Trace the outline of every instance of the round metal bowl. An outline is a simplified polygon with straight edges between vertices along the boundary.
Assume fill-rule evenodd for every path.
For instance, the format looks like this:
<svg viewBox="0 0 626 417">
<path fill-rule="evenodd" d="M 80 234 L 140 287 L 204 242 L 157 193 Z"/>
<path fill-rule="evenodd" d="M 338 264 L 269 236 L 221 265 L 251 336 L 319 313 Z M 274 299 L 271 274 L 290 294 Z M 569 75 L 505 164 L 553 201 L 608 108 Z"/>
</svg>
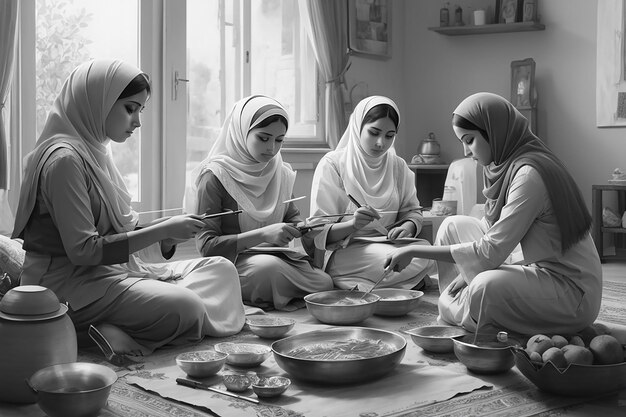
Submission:
<svg viewBox="0 0 626 417">
<path fill-rule="evenodd" d="M 507 372 L 514 364 L 514 358 L 511 347 L 508 343 L 495 340 L 485 341 L 480 340 L 473 344 L 474 335 L 467 335 L 453 338 L 454 348 L 454 352 L 457 357 L 466 367 L 470 371 L 483 374 L 493 374 Z"/>
<path fill-rule="evenodd" d="M 410 335 L 414 343 L 426 351 L 436 353 L 450 353 L 454 351 L 454 346 L 452 338 L 468 334 L 465 330 L 459 327 L 435 325 L 433 326 L 426 326 L 410 329 L 403 332 Z"/>
<path fill-rule="evenodd" d="M 302 380 L 325 384 L 346 384 L 376 379 L 392 371 L 404 356 L 407 342 L 402 336 L 390 331 L 359 327 L 347 327 L 343 328 L 332 328 L 314 331 L 288 337 L 274 342 L 271 346 L 277 364 L 292 377 Z M 346 342 L 352 340 L 384 344 L 385 351 L 368 358 L 344 359 L 320 358 L 312 359 L 297 357 L 293 351 L 297 348 L 305 348 L 309 346 L 321 346 L 338 342 Z"/>
<path fill-rule="evenodd" d="M 365 294 L 365 292 L 344 290 L 333 290 L 310 294 L 304 297 L 309 313 L 318 320 L 323 323 L 337 325 L 347 325 L 360 323 L 374 314 L 376 304 L 380 298 L 379 296 L 371 293 Z"/>
<path fill-rule="evenodd" d="M 420 298 L 425 294 L 421 291 L 391 288 L 384 288 L 382 289 L 376 289 L 371 292 L 381 297 L 376 306 L 374 314 L 381 316 L 402 316 L 407 314 L 416 309 L 421 301 Z"/>
<path fill-rule="evenodd" d="M 221 370 L 226 361 L 228 355 L 229 354 L 212 350 L 206 350 L 202 351 L 197 351 L 182 353 L 175 358 L 177 364 L 188 376 L 200 378 L 207 377 L 215 374 Z"/>
<path fill-rule="evenodd" d="M 261 315 L 257 316 L 250 316 L 246 318 L 246 322 L 251 331 L 256 335 L 263 338 L 274 339 L 282 337 L 292 329 L 295 324 L 295 320 L 286 318 L 266 315 Z"/>
<path fill-rule="evenodd" d="M 223 377 L 223 382 L 227 390 L 235 392 L 242 392 L 246 390 L 251 386 L 252 380 L 248 375 L 238 374 L 224 374 Z"/>
<path fill-rule="evenodd" d="M 60 364 L 47 367 L 36 372 L 28 379 L 28 383 L 37 394 L 37 404 L 49 417 L 76 417 L 97 416 L 102 408 L 106 405 L 112 385 L 116 382 L 117 376 L 115 372 L 106 366 L 91 363 L 75 362 L 74 363 Z"/>
<path fill-rule="evenodd" d="M 291 380 L 288 378 L 280 376 L 273 376 L 269 377 L 260 377 L 257 381 L 252 383 L 252 388 L 255 393 L 258 397 L 265 398 L 275 397 L 284 393 L 291 384 Z"/>
<path fill-rule="evenodd" d="M 597 396 L 619 391 L 626 388 L 626 362 L 609 365 L 587 365 L 571 364 L 565 369 L 558 369 L 550 362 L 541 365 L 533 364 L 524 349 L 513 349 L 513 355 L 515 364 L 522 374 L 541 390 L 559 395 L 579 397 L 584 396 Z"/>
<path fill-rule="evenodd" d="M 241 367 L 254 367 L 259 365 L 269 357 L 271 353 L 270 347 L 262 344 L 246 343 L 241 343 L 223 342 L 215 344 L 214 349 L 219 352 L 228 354 L 226 361 L 227 364 Z"/>
</svg>

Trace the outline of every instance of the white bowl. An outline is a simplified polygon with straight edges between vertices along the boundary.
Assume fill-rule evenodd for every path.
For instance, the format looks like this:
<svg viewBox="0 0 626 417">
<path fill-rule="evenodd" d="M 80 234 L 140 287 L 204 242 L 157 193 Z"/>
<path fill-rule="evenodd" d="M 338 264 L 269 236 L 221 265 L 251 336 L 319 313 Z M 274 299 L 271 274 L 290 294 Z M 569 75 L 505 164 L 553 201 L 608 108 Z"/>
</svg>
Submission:
<svg viewBox="0 0 626 417">
<path fill-rule="evenodd" d="M 216 351 L 228 354 L 226 361 L 227 364 L 241 367 L 254 367 L 259 365 L 265 361 L 271 354 L 271 348 L 268 346 L 260 344 L 246 343 L 222 342 L 215 345 L 214 347 Z"/>
<path fill-rule="evenodd" d="M 226 361 L 228 354 L 211 350 L 205 350 L 203 351 L 193 351 L 179 354 L 175 359 L 177 364 L 188 376 L 200 378 L 207 377 L 215 374 L 221 370 Z"/>
<path fill-rule="evenodd" d="M 246 318 L 246 322 L 251 331 L 256 335 L 263 338 L 275 339 L 283 336 L 289 332 L 295 325 L 295 320 L 287 318 L 265 315 L 261 315 L 257 316 L 250 316 Z"/>
</svg>

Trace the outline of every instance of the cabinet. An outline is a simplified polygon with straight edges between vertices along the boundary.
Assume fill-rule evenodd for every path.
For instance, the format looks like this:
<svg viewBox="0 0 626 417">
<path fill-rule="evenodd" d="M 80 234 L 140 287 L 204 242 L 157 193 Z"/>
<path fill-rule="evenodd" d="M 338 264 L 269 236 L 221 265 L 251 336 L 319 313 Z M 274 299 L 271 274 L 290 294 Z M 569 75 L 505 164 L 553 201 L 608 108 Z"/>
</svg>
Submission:
<svg viewBox="0 0 626 417">
<path fill-rule="evenodd" d="M 436 198 L 442 198 L 449 164 L 428 165 L 424 164 L 408 164 L 409 168 L 415 172 L 415 184 L 418 198 L 422 207 L 428 208 L 432 207 L 432 200 Z"/>
<path fill-rule="evenodd" d="M 592 185 L 592 236 L 601 261 L 610 260 L 626 260 L 626 228 L 618 227 L 604 227 L 602 220 L 603 192 L 617 192 L 618 213 L 621 217 L 626 209 L 626 185 L 602 184 L 604 185 Z M 603 242 L 605 234 L 609 236 L 613 239 L 615 246 L 615 255 L 605 255 Z"/>
<path fill-rule="evenodd" d="M 436 32 L 443 35 L 450 36 L 475 35 L 482 34 L 521 32 L 545 30 L 545 25 L 538 22 L 517 22 L 515 23 L 507 23 L 489 24 L 477 26 L 473 25 L 461 26 L 428 27 L 428 30 Z"/>
</svg>

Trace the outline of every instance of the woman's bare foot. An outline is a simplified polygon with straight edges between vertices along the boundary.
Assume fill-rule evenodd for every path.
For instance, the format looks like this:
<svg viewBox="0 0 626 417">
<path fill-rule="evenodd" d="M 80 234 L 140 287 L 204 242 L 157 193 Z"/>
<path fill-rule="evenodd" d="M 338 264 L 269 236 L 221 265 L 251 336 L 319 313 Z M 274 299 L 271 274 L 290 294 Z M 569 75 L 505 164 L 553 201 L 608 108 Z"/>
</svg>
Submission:
<svg viewBox="0 0 626 417">
<path fill-rule="evenodd" d="M 126 333 L 118 327 L 110 324 L 104 323 L 97 326 L 91 326 L 89 332 L 92 339 L 96 342 L 109 361 L 113 355 L 124 356 L 142 356 L 150 354 L 151 351 L 138 343 Z"/>
</svg>

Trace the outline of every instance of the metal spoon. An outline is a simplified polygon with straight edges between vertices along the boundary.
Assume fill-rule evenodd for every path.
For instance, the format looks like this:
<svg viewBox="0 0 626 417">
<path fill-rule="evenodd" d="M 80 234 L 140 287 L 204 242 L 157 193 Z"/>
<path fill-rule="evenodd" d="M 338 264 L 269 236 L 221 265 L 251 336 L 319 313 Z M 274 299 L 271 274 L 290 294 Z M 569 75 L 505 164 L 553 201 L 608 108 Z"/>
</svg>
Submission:
<svg viewBox="0 0 626 417">
<path fill-rule="evenodd" d="M 375 288 L 377 287 L 379 283 L 381 283 L 384 278 L 390 273 L 393 272 L 391 269 L 384 269 L 383 272 L 382 276 L 377 280 L 373 286 L 362 295 L 360 299 L 362 299 L 368 294 Z"/>
</svg>

